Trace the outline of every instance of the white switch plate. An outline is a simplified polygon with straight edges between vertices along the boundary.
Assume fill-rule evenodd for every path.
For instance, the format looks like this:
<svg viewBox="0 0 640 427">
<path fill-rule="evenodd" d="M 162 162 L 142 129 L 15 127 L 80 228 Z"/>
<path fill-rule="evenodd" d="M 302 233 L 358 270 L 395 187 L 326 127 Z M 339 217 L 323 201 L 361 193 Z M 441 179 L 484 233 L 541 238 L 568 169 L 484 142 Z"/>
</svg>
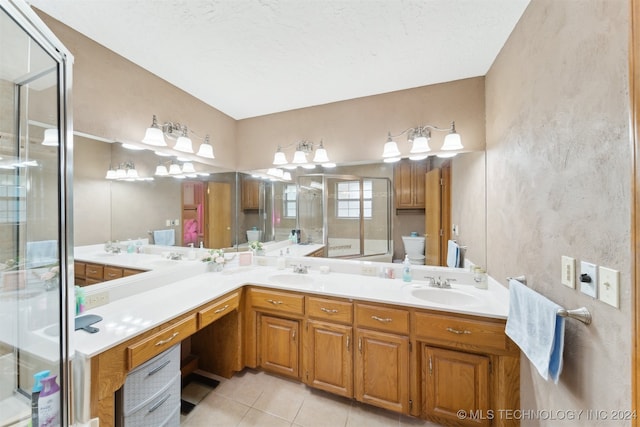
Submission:
<svg viewBox="0 0 640 427">
<path fill-rule="evenodd" d="M 619 271 L 600 266 L 599 269 L 598 283 L 599 291 L 599 299 L 604 302 L 614 307 L 619 308 Z"/>
<path fill-rule="evenodd" d="M 571 288 L 575 288 L 576 284 L 575 269 L 575 259 L 571 257 L 565 256 L 561 256 L 561 280 L 562 284 L 566 286 Z"/>
<path fill-rule="evenodd" d="M 594 298 L 597 298 L 597 265 L 587 262 L 581 261 L 581 266 L 580 270 L 581 276 L 587 274 L 590 278 L 590 282 L 584 282 L 580 277 L 580 291 Z"/>
</svg>

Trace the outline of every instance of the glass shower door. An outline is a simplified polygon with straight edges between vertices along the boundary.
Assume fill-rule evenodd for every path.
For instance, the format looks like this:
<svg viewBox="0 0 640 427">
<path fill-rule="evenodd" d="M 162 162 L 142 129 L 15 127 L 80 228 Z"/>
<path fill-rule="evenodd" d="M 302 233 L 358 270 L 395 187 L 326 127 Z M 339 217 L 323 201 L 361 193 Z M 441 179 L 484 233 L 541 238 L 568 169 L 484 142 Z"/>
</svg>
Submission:
<svg viewBox="0 0 640 427">
<path fill-rule="evenodd" d="M 67 361 L 69 357 L 66 278 L 68 253 L 65 227 L 67 202 L 65 198 L 66 176 L 64 142 L 66 126 L 64 102 L 66 87 L 63 81 L 66 75 L 64 55 L 47 41 L 46 30 L 37 17 L 26 5 L 14 1 L 0 0 L 0 383 L 0 425 L 26 425 L 31 415 L 30 400 L 36 373 L 46 371 L 55 376 L 61 390 L 58 412 L 59 426 L 68 424 L 67 398 L 68 388 Z"/>
</svg>

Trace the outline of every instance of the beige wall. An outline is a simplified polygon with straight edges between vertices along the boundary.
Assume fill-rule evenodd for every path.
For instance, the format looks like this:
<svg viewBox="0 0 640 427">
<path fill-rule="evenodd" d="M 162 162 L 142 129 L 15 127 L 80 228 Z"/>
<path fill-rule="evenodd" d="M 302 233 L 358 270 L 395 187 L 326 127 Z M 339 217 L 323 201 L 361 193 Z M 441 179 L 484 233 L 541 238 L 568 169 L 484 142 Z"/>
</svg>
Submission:
<svg viewBox="0 0 640 427">
<path fill-rule="evenodd" d="M 209 133 L 216 157 L 210 164 L 234 170 L 236 165 L 236 124 L 235 120 L 163 80 L 36 9 L 40 17 L 74 56 L 73 73 L 73 112 L 74 130 L 102 137 L 124 141 L 140 141 L 155 114 L 160 123 L 170 121 L 185 124 L 202 138 Z M 201 142 L 199 138 L 192 137 L 195 151 Z"/>
<path fill-rule="evenodd" d="M 478 77 L 441 84 L 422 87 L 268 115 L 238 121 L 237 142 L 243 149 L 242 155 L 238 157 L 238 168 L 243 171 L 270 167 L 278 145 L 285 146 L 306 139 L 317 143 L 322 140 L 331 160 L 340 163 L 367 162 L 379 162 L 388 133 L 397 134 L 406 129 L 420 125 L 430 124 L 446 128 L 455 119 L 457 131 L 462 135 L 464 147 L 469 150 L 485 150 L 484 99 L 484 77 Z M 435 149 L 441 146 L 446 132 L 432 132 L 431 146 Z M 396 139 L 401 151 L 407 156 L 410 148 L 405 135 Z M 285 151 L 290 162 L 294 151 L 293 147 Z"/>
<path fill-rule="evenodd" d="M 588 409 L 609 410 L 630 410 L 631 326 L 630 254 L 631 146 L 629 137 L 628 72 L 629 3 L 625 0 L 571 1 L 533 0 L 486 77 L 488 266 L 490 275 L 502 281 L 508 275 L 526 275 L 530 286 L 566 308 L 588 307 L 593 316 L 593 325 L 587 326 L 571 319 L 567 323 L 564 356 L 564 369 L 558 385 L 544 381 L 525 358 L 521 366 L 521 400 L 523 408 L 555 411 Z M 560 284 L 560 261 L 563 254 L 621 271 L 621 306 L 619 310 Z M 588 421 L 584 418 L 572 422 L 563 420 L 562 425 L 630 425 L 630 422 Z M 523 425 L 559 426 L 558 420 L 523 421 Z"/>
</svg>

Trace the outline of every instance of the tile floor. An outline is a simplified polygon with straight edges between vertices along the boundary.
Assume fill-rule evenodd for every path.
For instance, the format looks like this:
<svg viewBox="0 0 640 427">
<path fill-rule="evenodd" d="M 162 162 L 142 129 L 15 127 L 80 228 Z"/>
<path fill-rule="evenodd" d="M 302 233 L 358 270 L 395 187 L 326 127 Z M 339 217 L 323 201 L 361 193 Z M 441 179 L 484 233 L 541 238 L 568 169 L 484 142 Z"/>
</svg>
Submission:
<svg viewBox="0 0 640 427">
<path fill-rule="evenodd" d="M 181 427 L 239 426 L 281 427 L 363 427 L 389 426 L 402 427 L 413 426 L 436 427 L 440 425 L 413 418 L 404 416 L 310 388 L 302 384 L 260 371 L 247 369 L 230 379 L 217 378 L 221 383 L 211 392 L 186 416 L 181 415 Z"/>
</svg>

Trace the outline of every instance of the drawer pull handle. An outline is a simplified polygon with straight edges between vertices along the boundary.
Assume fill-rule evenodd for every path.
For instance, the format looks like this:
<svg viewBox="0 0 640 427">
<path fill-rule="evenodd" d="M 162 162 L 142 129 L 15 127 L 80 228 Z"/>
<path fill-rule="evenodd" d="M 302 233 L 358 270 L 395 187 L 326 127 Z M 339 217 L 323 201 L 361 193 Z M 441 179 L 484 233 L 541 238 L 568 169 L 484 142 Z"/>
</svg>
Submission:
<svg viewBox="0 0 640 427">
<path fill-rule="evenodd" d="M 348 353 L 350 350 L 350 337 L 348 334 L 346 337 L 346 349 Z"/>
<path fill-rule="evenodd" d="M 226 310 L 229 306 L 228 304 L 226 305 L 225 306 L 218 309 L 214 311 L 214 314 L 220 313 Z"/>
<path fill-rule="evenodd" d="M 383 318 L 373 315 L 370 317 L 374 320 L 384 323 L 389 323 L 394 319 L 388 318 Z"/>
<path fill-rule="evenodd" d="M 278 301 L 270 299 L 269 299 L 266 301 L 274 305 L 279 305 L 283 303 L 282 301 Z"/>
<path fill-rule="evenodd" d="M 152 413 L 153 412 L 163 405 L 171 396 L 171 394 L 167 394 L 164 398 L 157 403 L 152 406 L 148 411 L 148 413 Z"/>
<path fill-rule="evenodd" d="M 448 327 L 445 329 L 449 332 L 456 334 L 471 334 L 471 331 L 465 330 L 460 330 L 449 327 Z"/>
<path fill-rule="evenodd" d="M 164 363 L 150 371 L 147 375 L 147 376 L 151 376 L 155 374 L 161 370 L 168 365 L 171 361 L 171 359 L 167 360 Z"/>
<path fill-rule="evenodd" d="M 114 273 L 108 273 L 108 276 L 110 277 L 114 277 L 117 275 Z"/>
<path fill-rule="evenodd" d="M 155 346 L 160 346 L 170 342 L 171 341 L 180 333 L 178 332 L 174 332 L 171 337 L 167 338 L 168 339 L 161 340 L 155 343 Z"/>
<path fill-rule="evenodd" d="M 322 307 L 321 306 L 321 311 L 325 312 L 326 313 L 333 314 L 338 313 L 338 310 L 336 309 L 330 309 Z"/>
</svg>

